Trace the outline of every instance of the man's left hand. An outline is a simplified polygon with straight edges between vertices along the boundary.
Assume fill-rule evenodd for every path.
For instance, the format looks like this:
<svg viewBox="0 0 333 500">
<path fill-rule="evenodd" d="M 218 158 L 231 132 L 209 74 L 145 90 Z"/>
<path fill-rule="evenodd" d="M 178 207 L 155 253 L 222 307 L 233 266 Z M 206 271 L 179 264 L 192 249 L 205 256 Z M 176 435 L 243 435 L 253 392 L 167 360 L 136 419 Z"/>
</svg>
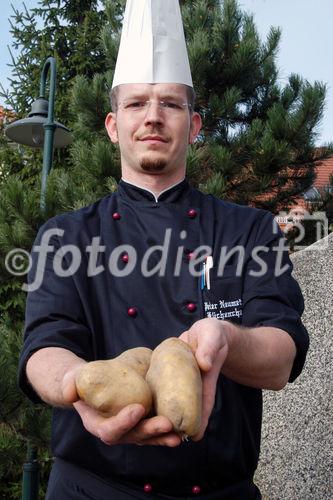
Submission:
<svg viewBox="0 0 333 500">
<path fill-rule="evenodd" d="M 202 396 L 202 420 L 200 432 L 191 438 L 196 441 L 203 438 L 215 401 L 216 385 L 223 365 L 228 354 L 229 345 L 228 344 L 228 334 L 231 327 L 230 323 L 212 318 L 206 318 L 195 322 L 189 330 L 182 333 L 179 338 L 190 345 L 195 355 L 198 365 L 202 372 L 203 393 Z"/>
</svg>

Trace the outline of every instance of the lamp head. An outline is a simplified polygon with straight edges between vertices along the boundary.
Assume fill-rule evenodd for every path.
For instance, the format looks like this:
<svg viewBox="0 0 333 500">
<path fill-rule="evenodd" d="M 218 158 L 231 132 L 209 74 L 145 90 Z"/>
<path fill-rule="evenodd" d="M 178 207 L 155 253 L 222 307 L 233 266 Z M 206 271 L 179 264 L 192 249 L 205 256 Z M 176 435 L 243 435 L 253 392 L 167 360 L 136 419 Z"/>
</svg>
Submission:
<svg viewBox="0 0 333 500">
<path fill-rule="evenodd" d="M 17 120 L 9 124 L 5 129 L 5 134 L 7 138 L 14 142 L 36 148 L 43 148 L 44 142 L 44 124 L 46 124 L 48 115 L 48 101 L 43 98 L 38 98 L 33 102 L 31 110 L 27 118 Z M 60 148 L 65 147 L 71 143 L 72 141 L 70 130 L 60 123 L 55 121 L 54 148 Z"/>
</svg>

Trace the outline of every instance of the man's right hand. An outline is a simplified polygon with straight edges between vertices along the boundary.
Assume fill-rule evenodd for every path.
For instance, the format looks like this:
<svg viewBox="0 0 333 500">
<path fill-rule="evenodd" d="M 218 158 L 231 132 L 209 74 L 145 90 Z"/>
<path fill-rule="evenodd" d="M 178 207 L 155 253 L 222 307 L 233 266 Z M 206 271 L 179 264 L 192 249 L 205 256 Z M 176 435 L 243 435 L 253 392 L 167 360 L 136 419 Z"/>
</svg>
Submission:
<svg viewBox="0 0 333 500">
<path fill-rule="evenodd" d="M 145 411 L 144 407 L 139 404 L 132 404 L 122 409 L 117 415 L 110 417 L 106 417 L 102 415 L 83 401 L 79 399 L 76 389 L 75 379 L 78 372 L 83 366 L 76 366 L 76 367 L 65 374 L 62 384 L 62 391 L 64 400 L 73 406 L 79 414 L 86 430 L 103 441 L 106 445 L 122 444 L 153 445 L 160 445 L 172 447 L 178 446 L 181 442 L 179 435 L 172 431 L 172 423 L 166 417 L 158 416 L 143 419 Z"/>
<path fill-rule="evenodd" d="M 181 442 L 179 435 L 172 431 L 172 423 L 165 417 L 159 416 L 143 419 L 145 411 L 144 407 L 139 404 L 132 404 L 122 409 L 117 415 L 110 417 L 105 417 L 89 406 L 81 400 L 72 404 L 79 414 L 86 430 L 103 441 L 107 445 L 123 444 L 152 445 L 160 445 L 172 447 L 178 446 Z"/>
</svg>

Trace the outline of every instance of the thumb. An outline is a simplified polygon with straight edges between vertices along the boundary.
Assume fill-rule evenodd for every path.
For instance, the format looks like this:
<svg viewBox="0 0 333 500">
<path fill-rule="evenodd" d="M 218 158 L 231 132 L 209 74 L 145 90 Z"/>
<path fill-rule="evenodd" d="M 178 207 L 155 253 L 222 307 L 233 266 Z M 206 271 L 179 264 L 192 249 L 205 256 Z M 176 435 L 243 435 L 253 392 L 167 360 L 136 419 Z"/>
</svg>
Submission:
<svg viewBox="0 0 333 500">
<path fill-rule="evenodd" d="M 62 392 L 64 400 L 68 403 L 73 403 L 79 400 L 80 398 L 77 392 L 75 379 L 79 371 L 82 367 L 82 365 L 79 365 L 65 374 L 62 381 Z"/>
<path fill-rule="evenodd" d="M 220 343 L 210 342 L 198 346 L 196 353 L 197 362 L 202 370 L 206 372 L 210 370 L 216 363 L 220 369 L 223 364 L 228 352 L 228 348 L 227 344 L 221 346 Z"/>
<path fill-rule="evenodd" d="M 214 360 L 214 354 L 208 351 L 207 352 L 207 348 L 200 347 L 200 344 L 195 354 L 200 369 L 206 372 L 210 370 L 212 368 Z"/>
</svg>

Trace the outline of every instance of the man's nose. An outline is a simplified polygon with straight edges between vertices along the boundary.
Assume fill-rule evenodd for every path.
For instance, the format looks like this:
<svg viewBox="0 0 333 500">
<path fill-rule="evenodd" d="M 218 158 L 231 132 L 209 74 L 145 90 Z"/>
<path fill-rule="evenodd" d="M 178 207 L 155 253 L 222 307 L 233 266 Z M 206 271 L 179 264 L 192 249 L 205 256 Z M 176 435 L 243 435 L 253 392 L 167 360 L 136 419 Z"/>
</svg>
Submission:
<svg viewBox="0 0 333 500">
<path fill-rule="evenodd" d="M 153 123 L 162 124 L 164 120 L 163 119 L 163 113 L 158 102 L 154 101 L 148 104 L 145 116 L 145 124 L 149 124 Z"/>
</svg>

